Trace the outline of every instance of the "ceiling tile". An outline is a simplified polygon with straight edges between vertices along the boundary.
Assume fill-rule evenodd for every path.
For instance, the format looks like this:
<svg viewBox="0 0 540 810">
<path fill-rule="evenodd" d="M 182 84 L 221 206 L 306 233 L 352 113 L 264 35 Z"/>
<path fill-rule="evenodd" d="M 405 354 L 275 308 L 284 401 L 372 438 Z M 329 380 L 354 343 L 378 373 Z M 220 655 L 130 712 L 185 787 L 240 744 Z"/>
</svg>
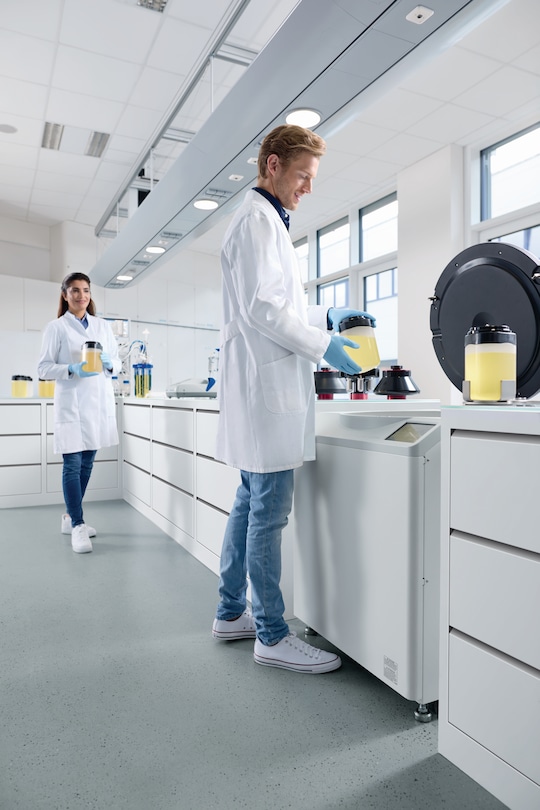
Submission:
<svg viewBox="0 0 540 810">
<path fill-rule="evenodd" d="M 193 70 L 194 65 L 199 62 L 200 56 L 207 46 L 210 39 L 210 29 L 196 26 L 178 20 L 170 19 L 167 26 L 162 28 L 158 33 L 154 44 L 149 54 L 147 62 L 148 66 L 182 75 L 189 75 Z"/>
<path fill-rule="evenodd" d="M 170 107 L 178 94 L 185 77 L 151 68 L 147 68 L 139 78 L 129 100 L 133 105 L 163 112 Z"/>
<path fill-rule="evenodd" d="M 58 49 L 52 80 L 53 87 L 100 98 L 123 102 L 129 97 L 135 85 L 141 69 L 136 64 L 76 49 L 71 47 L 60 45 Z"/>
<path fill-rule="evenodd" d="M 391 140 L 386 142 L 378 148 L 373 150 L 368 157 L 399 164 L 402 167 L 410 165 L 432 154 L 440 149 L 442 145 L 446 143 L 445 138 L 440 136 L 440 129 L 435 133 L 439 134 L 439 139 L 430 138 L 428 131 L 421 134 L 426 136 L 424 137 L 406 133 L 400 133 Z"/>
<path fill-rule="evenodd" d="M 185 0 L 168 0 L 167 7 L 167 14 L 169 18 L 179 19 L 184 22 L 211 30 L 218 25 L 219 21 L 224 17 L 230 6 L 230 0 L 207 0 L 203 3 L 186 3 Z"/>
<path fill-rule="evenodd" d="M 43 148 L 39 154 L 39 170 L 61 174 L 66 174 L 76 176 L 83 178 L 90 178 L 94 177 L 99 162 L 94 158 L 83 155 L 76 155 Z"/>
<path fill-rule="evenodd" d="M 27 146 L 17 143 L 9 143 L 8 139 L 9 135 L 0 134 L 0 164 L 33 169 L 37 168 L 39 155 L 39 149 L 34 147 Z"/>
<path fill-rule="evenodd" d="M 537 75 L 540 74 L 540 45 L 535 46 L 517 58 L 514 63 L 514 66 L 520 69 L 534 73 Z"/>
<path fill-rule="evenodd" d="M 455 103 L 461 106 L 491 115 L 495 117 L 504 115 L 528 102 L 540 99 L 540 77 L 527 72 L 519 70 L 511 66 L 505 66 L 480 82 L 472 88 L 456 98 Z"/>
<path fill-rule="evenodd" d="M 49 0 L 45 3 L 41 0 L 24 0 L 24 2 L 3 2 L 1 12 L 1 20 L 2 28 L 24 34 L 54 41 L 58 32 L 64 0 Z"/>
<path fill-rule="evenodd" d="M 25 81 L 34 82 L 41 85 L 47 85 L 50 79 L 56 50 L 54 43 L 39 39 L 0 29 L 0 74 Z"/>
<path fill-rule="evenodd" d="M 482 127 L 494 121 L 495 117 L 484 113 L 468 110 L 455 104 L 448 104 L 427 116 L 408 130 L 409 135 L 421 136 L 438 140 L 439 144 L 456 143 Z"/>
<path fill-rule="evenodd" d="M 56 123 L 90 129 L 97 131 L 110 133 L 116 125 L 125 106 L 123 103 L 95 97 L 75 92 L 53 88 L 50 93 L 46 116 L 47 120 Z"/>
<path fill-rule="evenodd" d="M 405 90 L 439 99 L 443 101 L 449 101 L 473 86 L 494 71 L 501 67 L 501 62 L 462 48 L 457 47 L 446 51 L 429 62 L 429 70 L 422 69 L 418 70 L 406 80 L 400 83 L 400 87 Z"/>
<path fill-rule="evenodd" d="M 442 105 L 442 102 L 416 93 L 396 88 L 385 95 L 380 99 L 364 109 L 359 117 L 362 121 L 393 130 L 405 130 Z"/>
<path fill-rule="evenodd" d="M 0 142 L 4 148 L 8 148 L 16 146 L 40 148 L 43 130 L 43 124 L 40 120 L 11 115 L 4 113 L 0 117 L 0 123 L 13 126 L 17 129 L 17 133 L 0 133 Z"/>
<path fill-rule="evenodd" d="M 12 185 L 14 186 L 18 183 L 29 186 L 33 183 L 35 175 L 35 170 L 32 168 L 27 168 L 16 166 L 12 164 L 0 163 L 0 175 L 1 179 L 0 184 L 0 197 L 5 197 L 5 187 Z"/>
<path fill-rule="evenodd" d="M 460 46 L 501 61 L 510 62 L 537 44 L 540 21 L 540 5 L 537 0 L 513 0 L 486 20 L 460 41 Z"/>
<path fill-rule="evenodd" d="M 93 0 L 89 3 L 78 0 L 65 0 L 65 6 L 60 34 L 60 42 L 73 47 L 122 60 L 137 63 L 144 62 L 157 32 L 164 22 L 164 17 L 161 13 L 150 12 L 133 0 L 128 4 L 115 3 L 110 0 Z"/>
<path fill-rule="evenodd" d="M 0 119 L 2 111 L 9 112 L 13 114 L 31 118 L 42 119 L 44 114 L 47 100 L 48 91 L 46 85 L 37 85 L 26 81 L 0 76 Z"/>
<path fill-rule="evenodd" d="M 91 182 L 91 178 L 83 178 L 71 174 L 40 171 L 36 175 L 34 185 L 34 189 L 42 191 L 53 191 L 67 194 L 68 195 L 79 195 L 84 194 Z"/>
<path fill-rule="evenodd" d="M 148 110 L 130 105 L 124 111 L 119 121 L 116 131 L 118 135 L 131 136 L 134 134 L 141 138 L 145 138 L 145 143 L 156 130 L 157 126 L 155 116 L 150 115 Z"/>
</svg>

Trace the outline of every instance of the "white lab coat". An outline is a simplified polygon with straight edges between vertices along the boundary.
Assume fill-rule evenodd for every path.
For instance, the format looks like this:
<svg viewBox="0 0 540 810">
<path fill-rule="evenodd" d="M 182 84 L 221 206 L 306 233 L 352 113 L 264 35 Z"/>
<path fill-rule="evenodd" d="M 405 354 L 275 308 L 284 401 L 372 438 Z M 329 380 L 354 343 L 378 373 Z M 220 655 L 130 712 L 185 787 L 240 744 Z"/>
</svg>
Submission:
<svg viewBox="0 0 540 810">
<path fill-rule="evenodd" d="M 63 316 L 49 323 L 44 330 L 38 368 L 39 378 L 56 380 L 54 399 L 54 452 L 58 454 L 79 452 L 85 450 L 94 450 L 118 444 L 118 436 L 116 420 L 114 394 L 111 380 L 112 374 L 118 374 L 121 368 L 116 342 L 109 324 L 105 320 L 87 314 L 88 329 L 72 314 L 67 311 Z M 75 375 L 69 376 L 68 365 L 81 362 L 81 346 L 86 340 L 99 341 L 113 361 L 113 371 L 105 370 L 97 376 L 82 378 Z"/>
<path fill-rule="evenodd" d="M 289 234 L 274 206 L 258 192 L 250 190 L 235 215 L 225 235 L 222 250 L 223 315 L 222 344 L 220 353 L 219 424 L 215 458 L 240 469 L 260 473 L 292 469 L 315 457 L 314 416 L 314 365 L 322 359 L 330 342 L 326 321 L 327 307 L 307 307 L 296 256 Z"/>
</svg>

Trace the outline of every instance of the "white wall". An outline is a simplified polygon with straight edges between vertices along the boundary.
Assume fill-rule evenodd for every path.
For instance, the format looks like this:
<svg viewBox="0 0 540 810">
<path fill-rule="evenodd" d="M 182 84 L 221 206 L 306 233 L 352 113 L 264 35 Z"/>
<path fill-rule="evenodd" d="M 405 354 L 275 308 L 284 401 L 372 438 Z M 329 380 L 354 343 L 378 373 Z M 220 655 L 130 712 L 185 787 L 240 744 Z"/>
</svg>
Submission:
<svg viewBox="0 0 540 810">
<path fill-rule="evenodd" d="M 457 391 L 444 374 L 433 349 L 430 325 L 430 297 L 440 276 L 447 265 L 464 247 L 463 184 L 463 149 L 452 144 L 399 173 L 397 192 L 399 203 L 398 232 L 398 262 L 399 282 L 398 305 L 398 333 L 399 363 L 412 371 L 412 377 L 420 389 L 422 398 L 441 400 L 442 404 L 451 404 Z"/>
</svg>

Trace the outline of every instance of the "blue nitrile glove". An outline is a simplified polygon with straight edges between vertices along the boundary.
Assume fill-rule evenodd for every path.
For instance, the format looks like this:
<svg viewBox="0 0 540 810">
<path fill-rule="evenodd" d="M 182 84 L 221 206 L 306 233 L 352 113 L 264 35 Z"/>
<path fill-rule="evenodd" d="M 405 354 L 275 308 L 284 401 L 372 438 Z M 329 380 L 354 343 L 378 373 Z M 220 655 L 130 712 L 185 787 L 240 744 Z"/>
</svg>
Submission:
<svg viewBox="0 0 540 810">
<path fill-rule="evenodd" d="M 328 321 L 335 330 L 344 319 L 351 317 L 358 317 L 358 316 L 370 318 L 373 322 L 374 327 L 376 324 L 376 320 L 373 316 L 366 312 L 345 308 L 338 308 L 330 307 L 327 314 Z"/>
<path fill-rule="evenodd" d="M 68 364 L 68 371 L 72 374 L 74 374 L 82 378 L 85 377 L 96 376 L 99 372 L 88 372 L 83 369 L 83 366 L 86 365 L 86 362 L 82 362 L 75 364 Z"/>
<path fill-rule="evenodd" d="M 361 373 L 361 367 L 356 364 L 346 352 L 343 347 L 348 346 L 354 348 L 358 348 L 358 344 L 338 334 L 331 336 L 329 345 L 323 359 L 333 368 L 346 374 L 351 375 L 355 375 Z"/>
<path fill-rule="evenodd" d="M 100 355 L 100 357 L 103 367 L 109 370 L 113 370 L 113 364 L 112 360 L 110 356 L 107 352 L 103 351 L 102 351 Z"/>
</svg>

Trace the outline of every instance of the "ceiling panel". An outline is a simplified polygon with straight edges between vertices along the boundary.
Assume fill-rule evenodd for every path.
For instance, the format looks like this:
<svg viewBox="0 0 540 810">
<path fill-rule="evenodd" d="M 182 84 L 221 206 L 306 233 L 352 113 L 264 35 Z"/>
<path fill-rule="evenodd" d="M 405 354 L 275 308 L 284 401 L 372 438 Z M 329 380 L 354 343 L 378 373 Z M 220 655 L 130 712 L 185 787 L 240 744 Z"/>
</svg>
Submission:
<svg viewBox="0 0 540 810">
<path fill-rule="evenodd" d="M 51 76 L 55 55 L 55 46 L 53 42 L 0 29 L 0 75 L 35 83 L 39 85 L 47 85 Z"/>
</svg>

